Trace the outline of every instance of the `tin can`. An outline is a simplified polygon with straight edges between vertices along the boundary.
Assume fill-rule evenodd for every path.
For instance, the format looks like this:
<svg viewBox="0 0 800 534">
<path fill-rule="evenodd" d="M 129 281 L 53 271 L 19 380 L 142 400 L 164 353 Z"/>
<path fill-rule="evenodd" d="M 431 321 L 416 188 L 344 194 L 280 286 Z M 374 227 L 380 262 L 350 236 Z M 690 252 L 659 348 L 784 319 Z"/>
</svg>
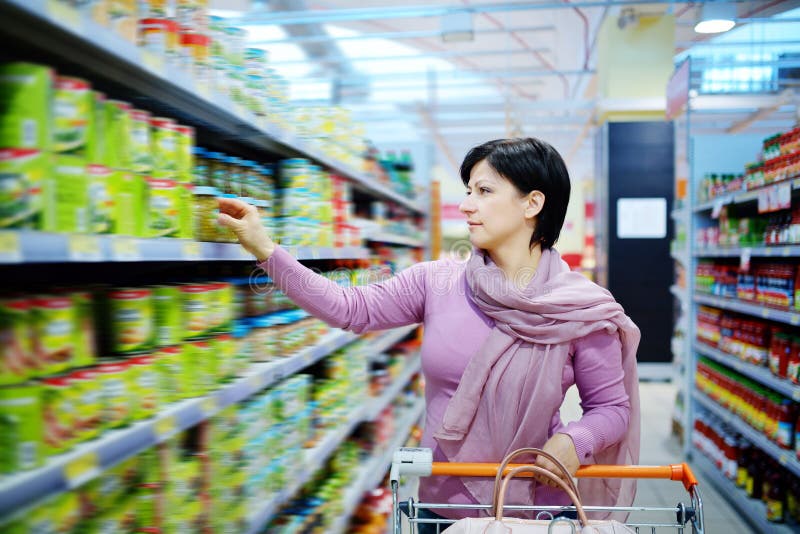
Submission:
<svg viewBox="0 0 800 534">
<path fill-rule="evenodd" d="M 111 328 L 111 351 L 120 354 L 130 353 L 151 348 L 153 337 L 153 315 L 152 290 L 145 288 L 121 289 L 112 291 L 108 294 Z"/>
</svg>

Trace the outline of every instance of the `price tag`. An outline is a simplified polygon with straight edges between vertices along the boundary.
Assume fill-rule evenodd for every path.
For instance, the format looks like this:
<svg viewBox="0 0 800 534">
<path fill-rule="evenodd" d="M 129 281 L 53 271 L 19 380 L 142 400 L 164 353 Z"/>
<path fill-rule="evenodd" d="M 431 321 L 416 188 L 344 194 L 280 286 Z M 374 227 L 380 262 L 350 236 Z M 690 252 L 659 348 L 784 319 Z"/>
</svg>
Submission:
<svg viewBox="0 0 800 534">
<path fill-rule="evenodd" d="M 769 310 L 765 308 L 762 308 L 761 313 L 762 318 L 768 318 L 770 314 Z"/>
<path fill-rule="evenodd" d="M 71 7 L 61 0 L 48 0 L 46 5 L 47 13 L 52 20 L 63 26 L 68 27 L 74 31 L 80 31 L 81 21 L 80 13 L 75 9 Z"/>
<path fill-rule="evenodd" d="M 790 317 L 790 324 L 796 326 L 800 323 L 800 315 L 798 314 L 791 314 Z"/>
<path fill-rule="evenodd" d="M 14 231 L 2 231 L 0 234 L 0 263 L 18 263 L 22 261 L 22 252 L 20 244 L 19 233 Z"/>
<path fill-rule="evenodd" d="M 752 248 L 746 247 L 741 250 L 740 259 L 740 269 L 744 271 L 750 271 L 750 262 L 752 254 Z"/>
<path fill-rule="evenodd" d="M 210 89 L 208 85 L 201 83 L 196 86 L 197 93 L 207 100 L 211 100 L 211 96 L 212 94 Z"/>
<path fill-rule="evenodd" d="M 164 59 L 160 56 L 151 52 L 144 50 L 141 51 L 142 62 L 150 71 L 158 75 L 164 77 L 165 67 Z"/>
<path fill-rule="evenodd" d="M 139 246 L 139 242 L 135 238 L 117 237 L 112 240 L 112 256 L 115 261 L 141 261 L 142 257 Z"/>
<path fill-rule="evenodd" d="M 75 488 L 81 485 L 100 472 L 98 456 L 96 452 L 89 452 L 78 457 L 68 462 L 64 467 L 63 474 L 69 488 Z"/>
<path fill-rule="evenodd" d="M 200 260 L 202 255 L 200 243 L 195 241 L 185 241 L 182 246 L 182 256 L 184 260 Z"/>
<path fill-rule="evenodd" d="M 784 466 L 788 464 L 789 462 L 789 457 L 785 453 L 780 455 L 779 460 L 780 464 Z"/>
<path fill-rule="evenodd" d="M 796 401 L 800 401 L 800 389 L 794 389 L 792 396 L 792 399 Z"/>
<path fill-rule="evenodd" d="M 724 199 L 716 199 L 713 203 L 712 207 L 711 218 L 716 219 L 718 218 L 721 212 L 724 205 Z"/>
<path fill-rule="evenodd" d="M 68 252 L 70 260 L 79 262 L 86 261 L 100 261 L 103 259 L 100 245 L 100 240 L 97 236 L 85 235 L 70 235 L 68 239 Z"/>
<path fill-rule="evenodd" d="M 262 387 L 263 383 L 261 375 L 256 374 L 249 377 L 247 381 L 249 387 L 256 389 L 260 389 Z"/>
<path fill-rule="evenodd" d="M 162 441 L 170 437 L 177 429 L 176 421 L 174 416 L 168 416 L 156 421 L 154 425 L 154 430 L 157 441 Z"/>
<path fill-rule="evenodd" d="M 209 417 L 213 415 L 217 412 L 219 407 L 218 399 L 215 395 L 204 399 L 201 403 L 201 411 L 205 417 Z"/>
</svg>

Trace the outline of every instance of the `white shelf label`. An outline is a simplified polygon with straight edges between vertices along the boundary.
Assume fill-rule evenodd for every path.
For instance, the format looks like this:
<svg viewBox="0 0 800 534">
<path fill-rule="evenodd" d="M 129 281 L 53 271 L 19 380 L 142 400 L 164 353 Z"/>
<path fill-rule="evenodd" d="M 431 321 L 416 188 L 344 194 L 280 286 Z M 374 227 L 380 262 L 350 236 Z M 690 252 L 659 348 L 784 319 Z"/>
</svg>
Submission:
<svg viewBox="0 0 800 534">
<path fill-rule="evenodd" d="M 206 398 L 201 401 L 201 411 L 205 417 L 209 417 L 213 415 L 218 411 L 219 407 L 219 400 L 216 396 L 212 396 Z"/>
<path fill-rule="evenodd" d="M 188 241 L 183 243 L 182 248 L 182 256 L 184 260 L 197 260 L 201 259 L 202 254 L 201 250 L 201 246 L 199 242 L 192 241 Z"/>
<path fill-rule="evenodd" d="M 177 423 L 174 416 L 168 416 L 156 421 L 153 426 L 155 436 L 157 441 L 162 441 L 173 435 L 177 430 Z"/>
<path fill-rule="evenodd" d="M 790 319 L 790 324 L 796 326 L 800 323 L 800 315 L 796 314 L 791 314 Z"/>
<path fill-rule="evenodd" d="M 22 252 L 20 244 L 19 233 L 15 231 L 0 231 L 0 263 L 20 263 L 23 259 Z"/>
<path fill-rule="evenodd" d="M 79 12 L 65 3 L 61 0 L 47 0 L 46 9 L 48 15 L 53 21 L 62 26 L 67 27 L 76 32 L 80 32 L 80 29 L 82 20 Z"/>
<path fill-rule="evenodd" d="M 165 62 L 163 57 L 143 49 L 141 52 L 142 63 L 147 67 L 147 69 L 156 74 L 163 77 L 165 73 Z"/>
<path fill-rule="evenodd" d="M 88 235 L 70 235 L 68 238 L 68 253 L 70 261 L 102 261 L 102 255 L 99 237 Z"/>
<path fill-rule="evenodd" d="M 142 256 L 138 240 L 134 238 L 122 237 L 115 237 L 112 241 L 112 256 L 115 261 L 142 261 Z"/>
<path fill-rule="evenodd" d="M 69 461 L 63 468 L 63 475 L 69 488 L 73 489 L 78 487 L 101 472 L 97 452 L 90 452 L 81 455 L 73 460 Z"/>
</svg>

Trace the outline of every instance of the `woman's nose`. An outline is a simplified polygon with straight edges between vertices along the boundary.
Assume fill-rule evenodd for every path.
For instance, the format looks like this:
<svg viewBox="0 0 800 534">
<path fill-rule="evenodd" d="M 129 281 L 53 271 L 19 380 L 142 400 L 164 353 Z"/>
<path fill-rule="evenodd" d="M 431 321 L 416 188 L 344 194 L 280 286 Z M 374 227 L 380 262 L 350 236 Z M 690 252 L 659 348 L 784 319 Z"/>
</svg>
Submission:
<svg viewBox="0 0 800 534">
<path fill-rule="evenodd" d="M 475 211 L 474 205 L 471 201 L 469 195 L 459 204 L 459 211 L 465 214 L 471 213 Z"/>
</svg>

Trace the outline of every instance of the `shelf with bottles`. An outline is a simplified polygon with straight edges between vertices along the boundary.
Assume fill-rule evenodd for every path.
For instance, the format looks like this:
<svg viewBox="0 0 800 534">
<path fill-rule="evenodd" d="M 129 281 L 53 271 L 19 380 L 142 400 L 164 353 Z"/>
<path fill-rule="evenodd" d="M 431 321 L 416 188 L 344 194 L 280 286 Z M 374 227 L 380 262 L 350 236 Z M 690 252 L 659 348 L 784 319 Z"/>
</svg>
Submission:
<svg viewBox="0 0 800 534">
<path fill-rule="evenodd" d="M 797 404 L 793 401 L 725 366 L 706 358 L 700 358 L 697 364 L 695 376 L 696 389 L 692 397 L 702 406 L 720 418 L 748 440 L 796 475 L 800 475 L 800 466 L 795 449 L 796 445 L 795 432 L 797 421 Z"/>
<path fill-rule="evenodd" d="M 741 477 L 732 477 L 713 460 L 717 448 L 712 445 L 708 451 L 697 449 L 697 453 L 692 454 L 691 465 L 717 488 L 719 492 L 747 521 L 757 532 L 768 532 L 778 534 L 789 534 L 797 531 L 800 518 L 797 514 L 796 504 L 798 497 L 796 484 L 784 490 L 777 487 L 769 505 L 762 500 L 763 488 L 752 498 L 748 492 L 746 484 L 750 480 L 750 487 L 754 490 L 758 481 L 756 472 L 751 477 L 745 468 Z M 796 494 L 782 498 L 780 491 L 794 492 Z M 774 518 L 785 517 L 781 522 L 772 521 L 768 519 L 768 515 Z"/>
<path fill-rule="evenodd" d="M 131 13 L 115 13 L 114 23 L 133 31 L 128 40 L 93 20 L 91 15 L 77 11 L 60 0 L 23 2 L 15 0 L 1 4 L 2 38 L 10 41 L 19 54 L 19 59 L 44 57 L 61 71 L 83 77 L 115 99 L 120 98 L 146 108 L 154 116 L 169 116 L 177 122 L 197 128 L 202 138 L 231 140 L 246 152 L 290 157 L 305 156 L 338 174 L 347 177 L 357 188 L 375 196 L 393 201 L 413 211 L 419 211 L 414 201 L 355 168 L 363 166 L 363 147 L 355 146 L 343 155 L 337 145 L 359 136 L 348 133 L 348 126 L 343 120 L 334 135 L 327 134 L 311 141 L 300 139 L 285 129 L 298 122 L 289 113 L 290 108 L 285 102 L 285 82 L 275 78 L 274 72 L 266 66 L 263 51 L 248 49 L 249 56 L 241 51 L 241 43 L 233 45 L 224 41 L 229 38 L 223 28 L 213 29 L 223 46 L 238 50 L 237 59 L 218 55 L 223 64 L 210 66 L 206 60 L 201 61 L 203 74 L 198 76 L 190 52 L 197 48 L 189 44 L 183 57 L 174 53 L 160 54 L 136 46 L 134 42 L 151 29 L 142 28 L 137 37 L 136 4 L 131 4 Z M 32 113 L 26 135 L 36 137 L 23 143 L 1 139 L 0 146 L 24 149 L 51 150 L 43 126 L 50 105 L 32 102 L 45 92 L 31 89 L 8 113 Z M 263 77 L 266 81 L 245 91 L 229 78 L 238 78 L 240 69 L 244 76 Z M 338 150 L 333 151 L 320 144 L 335 137 Z M 83 92 L 90 91 L 88 82 L 74 78 Z M 208 25 L 208 18 L 200 12 L 195 23 Z M 36 80 L 28 89 L 40 87 L 44 81 Z M 345 162 L 338 161 L 330 155 L 345 156 Z M 271 104 L 262 111 L 260 107 L 268 100 Z M 190 62 L 185 68 L 179 57 Z M 106 4 L 98 4 L 98 10 L 106 9 Z M 29 128 L 33 124 L 40 126 L 38 131 Z M 115 141 L 116 147 L 127 144 Z M 159 41 L 172 43 L 172 38 Z M 255 74 L 253 70 L 270 74 Z M 259 94 L 267 89 L 271 94 Z M 18 48 L 24 42 L 27 48 Z"/>
</svg>

